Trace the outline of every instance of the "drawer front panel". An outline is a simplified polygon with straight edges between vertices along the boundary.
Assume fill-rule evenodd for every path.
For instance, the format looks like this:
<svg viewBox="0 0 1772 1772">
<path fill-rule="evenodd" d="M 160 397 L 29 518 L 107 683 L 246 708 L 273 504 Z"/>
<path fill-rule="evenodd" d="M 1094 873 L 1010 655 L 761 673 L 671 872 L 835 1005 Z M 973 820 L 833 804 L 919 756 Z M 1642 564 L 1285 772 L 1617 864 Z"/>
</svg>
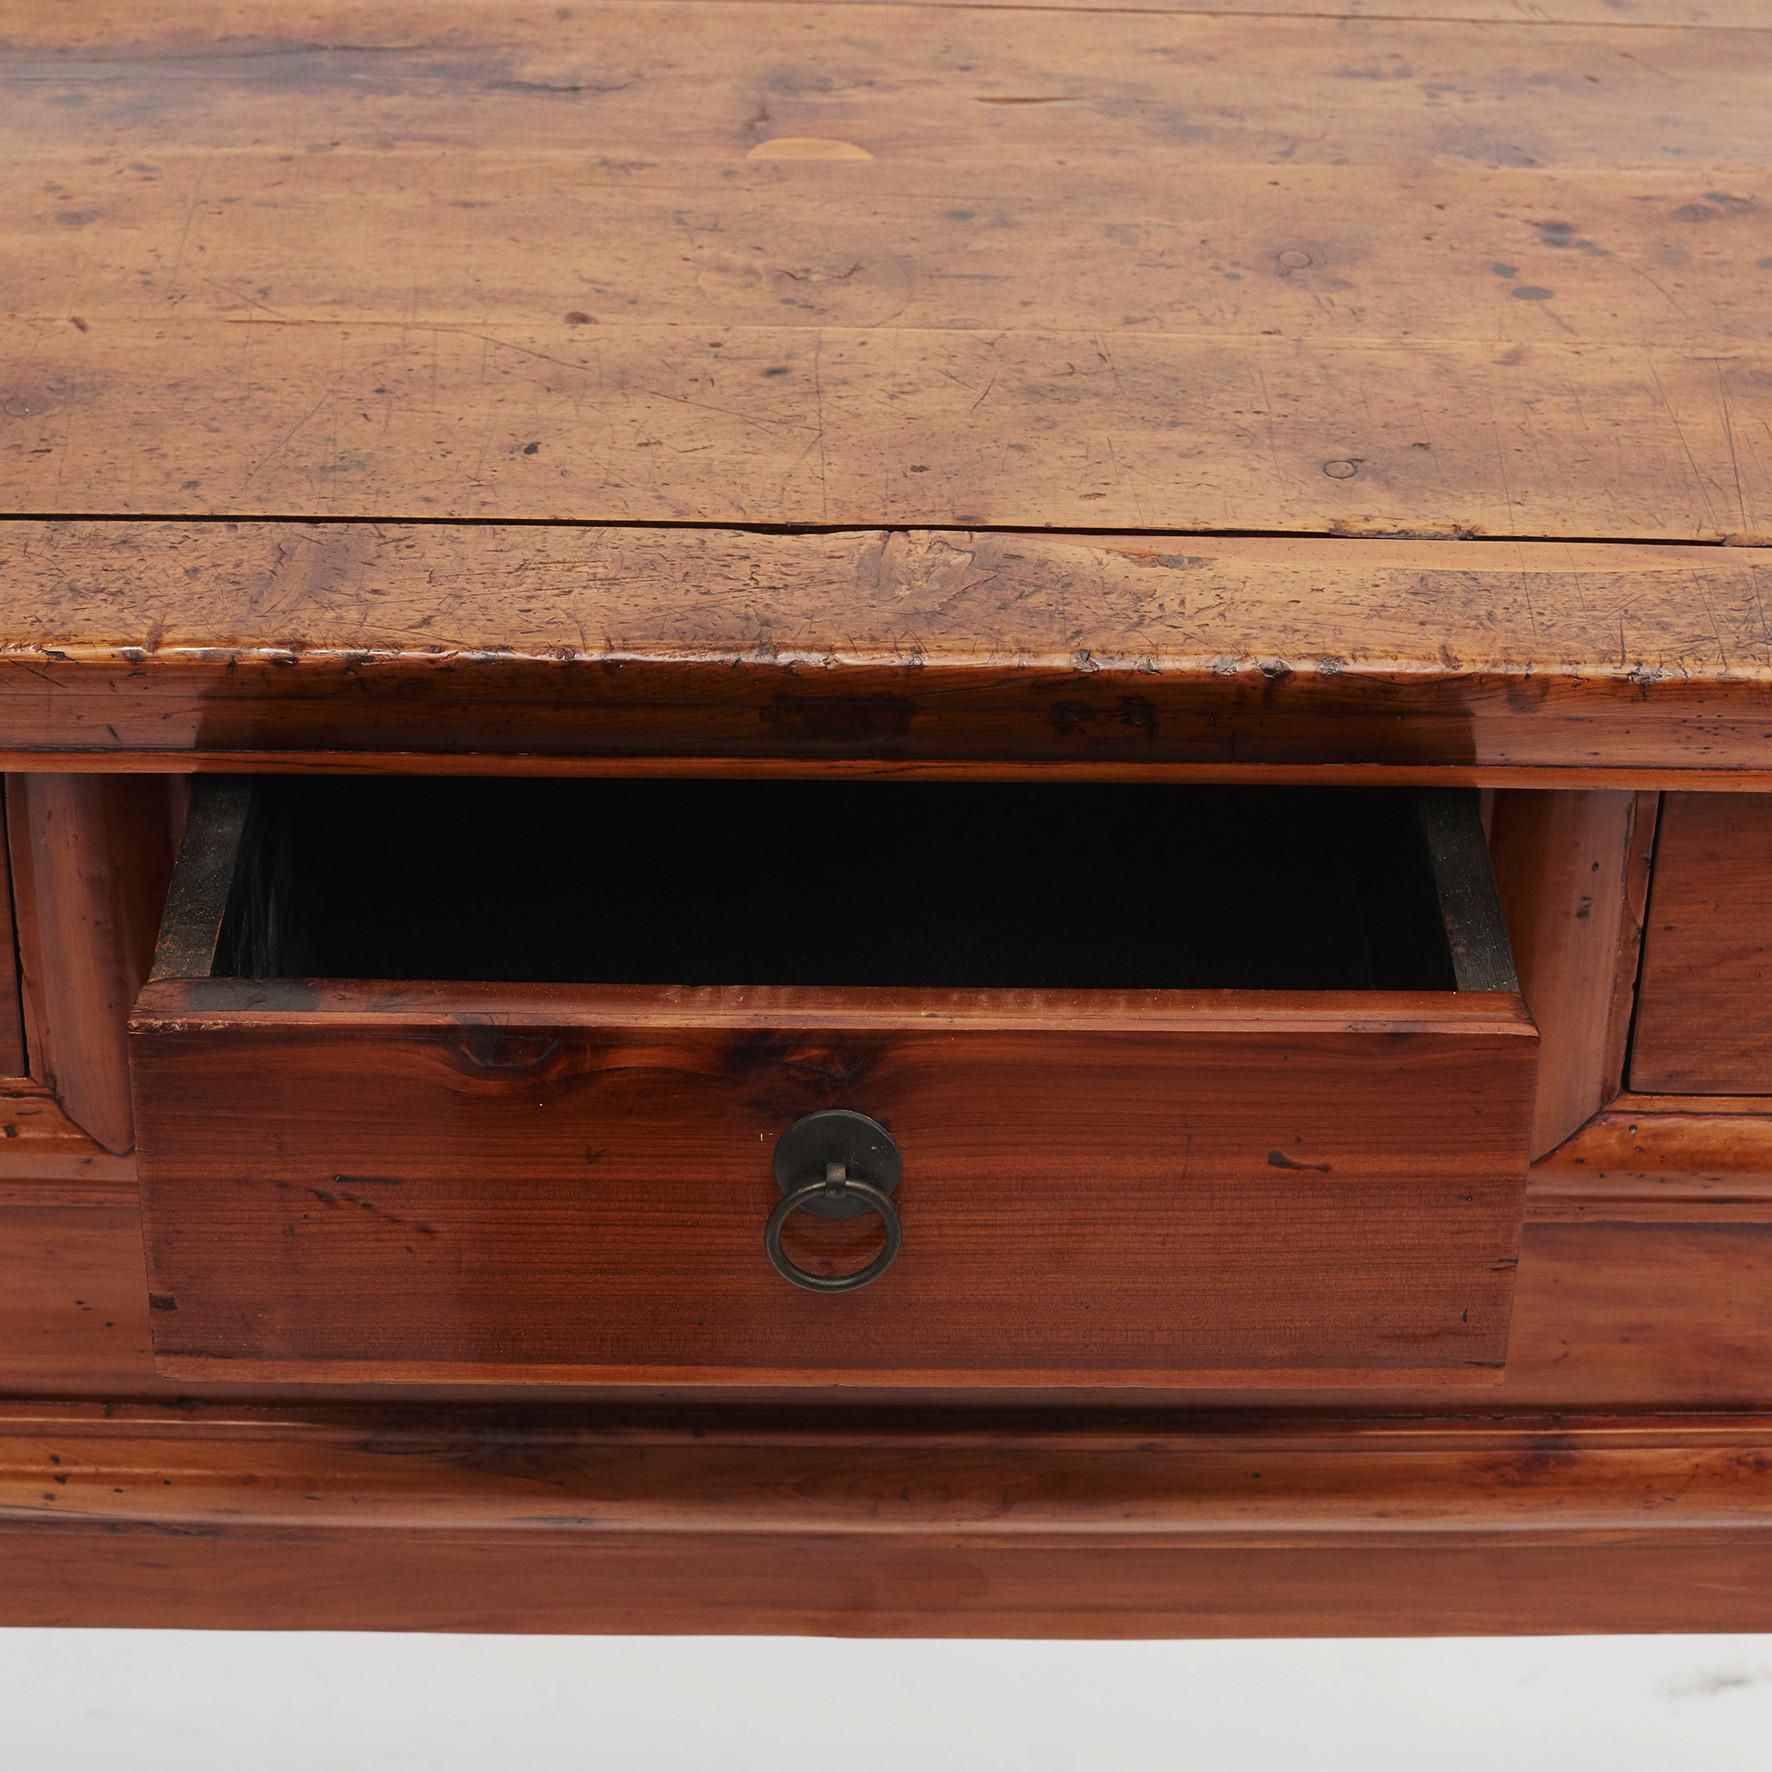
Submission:
<svg viewBox="0 0 1772 1772">
<path fill-rule="evenodd" d="M 1141 1384 L 1482 1381 L 1505 1359 L 1536 1040 L 1516 997 L 1149 993 L 1099 999 L 1022 996 L 958 1010 L 933 995 L 854 991 L 795 1006 L 792 993 L 437 986 L 427 991 L 220 980 L 149 985 L 134 1032 L 156 1353 L 165 1371 L 202 1377 L 668 1382 Z M 886 1125 L 903 1153 L 901 1256 L 867 1290 L 826 1297 L 789 1286 L 765 1259 L 763 1225 L 780 1192 L 770 1168 L 776 1139 L 798 1116 L 829 1106 L 860 1110 Z M 795 1223 L 801 1264 L 856 1267 L 879 1240 L 876 1223 Z"/>
</svg>

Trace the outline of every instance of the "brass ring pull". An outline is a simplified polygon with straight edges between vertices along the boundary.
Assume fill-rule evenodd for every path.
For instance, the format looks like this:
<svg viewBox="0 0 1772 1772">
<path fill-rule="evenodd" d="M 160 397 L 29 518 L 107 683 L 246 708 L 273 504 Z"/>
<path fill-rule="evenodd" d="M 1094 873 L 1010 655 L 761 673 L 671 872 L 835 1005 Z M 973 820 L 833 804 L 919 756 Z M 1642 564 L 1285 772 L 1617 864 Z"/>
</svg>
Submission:
<svg viewBox="0 0 1772 1772">
<path fill-rule="evenodd" d="M 855 1291 L 876 1281 L 896 1259 L 903 1239 L 900 1219 L 890 1197 L 901 1181 L 902 1161 L 897 1144 L 883 1124 L 852 1109 L 825 1109 L 802 1116 L 783 1132 L 775 1148 L 772 1167 L 782 1196 L 768 1219 L 764 1239 L 767 1256 L 778 1273 L 798 1287 L 820 1294 Z M 829 1278 L 803 1269 L 785 1254 L 781 1242 L 787 1222 L 799 1210 L 826 1219 L 846 1219 L 877 1213 L 885 1229 L 885 1247 L 873 1261 L 854 1273 Z"/>
<path fill-rule="evenodd" d="M 774 1268 L 786 1279 L 805 1290 L 822 1293 L 838 1293 L 857 1290 L 877 1280 L 894 1263 L 902 1244 L 902 1221 L 887 1194 L 870 1183 L 848 1176 L 843 1164 L 828 1164 L 825 1177 L 803 1184 L 784 1195 L 770 1214 L 765 1233 L 765 1249 Z M 857 1200 L 880 1216 L 885 1230 L 885 1246 L 871 1262 L 853 1273 L 835 1276 L 817 1275 L 799 1266 L 783 1251 L 782 1238 L 786 1224 L 795 1212 L 814 1202 L 842 1203 Z"/>
</svg>

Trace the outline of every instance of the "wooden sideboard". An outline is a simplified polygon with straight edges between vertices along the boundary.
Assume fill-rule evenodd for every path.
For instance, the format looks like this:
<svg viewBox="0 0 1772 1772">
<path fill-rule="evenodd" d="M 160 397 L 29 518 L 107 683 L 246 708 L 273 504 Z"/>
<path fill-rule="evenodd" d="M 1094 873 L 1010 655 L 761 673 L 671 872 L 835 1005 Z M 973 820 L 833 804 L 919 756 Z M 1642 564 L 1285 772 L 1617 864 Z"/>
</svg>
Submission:
<svg viewBox="0 0 1772 1772">
<path fill-rule="evenodd" d="M 1772 20 L 1754 0 L 1367 0 L 1356 7 L 595 1 L 0 4 L 0 918 L 0 1624 L 1117 1636 L 1772 1629 Z"/>
</svg>

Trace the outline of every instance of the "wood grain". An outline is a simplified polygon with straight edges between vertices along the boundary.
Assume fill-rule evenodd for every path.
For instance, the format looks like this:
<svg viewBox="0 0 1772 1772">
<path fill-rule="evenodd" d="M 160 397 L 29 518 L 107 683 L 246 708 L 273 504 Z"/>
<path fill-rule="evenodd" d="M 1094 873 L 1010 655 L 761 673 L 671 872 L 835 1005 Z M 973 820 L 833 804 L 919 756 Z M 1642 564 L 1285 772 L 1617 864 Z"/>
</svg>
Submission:
<svg viewBox="0 0 1772 1772">
<path fill-rule="evenodd" d="M 9 1575 L 0 1608 L 5 1623 L 1064 1636 L 1415 1633 L 1764 1627 L 1772 1615 L 1768 1426 L 1764 1418 L 1655 1424 L 1556 1422 L 1479 1430 L 1266 1422 L 1214 1433 L 1210 1424 L 1129 1423 L 1117 1431 L 819 1426 L 809 1431 L 573 1424 L 266 1411 L 97 1411 L 12 1409 L 0 1426 L 0 1529 Z"/>
<path fill-rule="evenodd" d="M 1726 768 L 1500 766 L 1476 764 L 1139 763 L 1131 760 L 1086 762 L 838 757 L 568 757 L 518 753 L 263 751 L 224 750 L 174 754 L 137 751 L 0 751 L 0 766 L 45 773 L 168 774 L 182 783 L 213 774 L 280 776 L 555 779 L 967 782 L 1123 783 L 1300 787 L 1462 787 L 1482 790 L 1616 788 L 1622 779 L 1646 791 L 1772 792 L 1772 769 Z"/>
<path fill-rule="evenodd" d="M 55 1094 L 70 1119 L 110 1152 L 128 1151 L 133 1142 L 125 1024 L 133 997 L 147 975 L 172 860 L 172 816 L 167 784 L 153 777 L 12 775 L 7 782 L 8 832 L 17 903 L 22 980 L 34 1074 Z"/>
<path fill-rule="evenodd" d="M 1387 1388 L 1380 1399 L 1386 1412 L 1518 1412 L 1772 1409 L 1772 1235 L 1764 1208 L 1748 1223 L 1746 1208 L 1690 1197 L 1658 1214 L 1646 1200 L 1647 1182 L 1634 1203 L 1615 1189 L 1581 1223 L 1529 1221 L 1523 1240 L 1507 1368 L 1496 1386 L 1475 1398 L 1466 1387 Z M 194 1394 L 213 1401 L 286 1398 L 400 1400 L 411 1388 L 286 1382 L 254 1386 L 235 1373 L 197 1383 L 154 1372 L 139 1217 L 132 1197 L 101 1197 L 68 1181 L 54 1188 L 0 1190 L 0 1386 L 11 1397 L 175 1398 Z M 424 1395 L 434 1401 L 565 1399 L 699 1407 L 716 1402 L 780 1403 L 792 1395 L 829 1408 L 853 1392 L 788 1392 L 726 1380 L 717 1386 L 624 1387 L 425 1384 Z M 1101 1388 L 1090 1391 L 1091 1406 L 1121 1408 L 1161 1401 L 1192 1406 L 1374 1407 L 1371 1390 L 1156 1391 Z M 982 1387 L 940 1392 L 946 1401 L 971 1407 L 1063 1400 L 1060 1392 Z M 928 1403 L 930 1391 L 888 1387 L 869 1393 L 896 1405 Z M 1558 1203 L 1563 1219 L 1579 1214 L 1578 1203 Z"/>
<path fill-rule="evenodd" d="M 1276 1552 L 1026 1545 L 1010 1551 L 941 1537 L 923 1541 L 750 1540 L 725 1534 L 663 1541 L 542 1529 L 490 1545 L 469 1535 L 287 1533 L 236 1525 L 186 1534 L 79 1524 L 47 1531 L 35 1525 L 0 1527 L 9 1582 L 0 1609 L 10 1624 L 162 1628 L 276 1628 L 885 1636 L 1117 1638 L 1454 1635 L 1766 1630 L 1772 1567 L 1758 1534 L 1678 1533 L 1579 1545 L 1515 1541 L 1467 1545 L 1426 1534 L 1395 1545 L 1311 1546 Z"/>
<path fill-rule="evenodd" d="M 1619 791 L 1498 807 L 1497 849 L 1553 1051 L 1536 1141 L 1550 1146 L 1615 1087 L 1651 781 L 1772 786 L 1764 550 L 1772 535 L 1772 339 L 1766 324 L 1772 19 L 1744 0 L 1312 0 L 920 5 L 149 0 L 71 9 L 0 0 L 0 756 L 64 765 L 928 772 L 1446 772 Z M 1449 1272 L 1488 1288 L 1447 1339 L 1500 1345 L 1499 1140 L 1525 1126 L 1529 1040 L 1516 1004 L 1395 1005 L 1387 1022 L 1294 1003 L 934 1005 L 843 999 L 812 1021 L 777 999 L 655 1003 L 329 987 L 253 1010 L 213 985 L 149 990 L 150 1105 L 188 1138 L 153 1190 L 157 1260 L 184 1267 L 150 1306 L 126 1157 L 101 1153 L 40 1094 L 0 1108 L 0 1391 L 51 1400 L 0 1409 L 0 1522 L 7 1622 L 1090 1634 L 1768 1627 L 1772 1196 L 1767 1096 L 1619 1098 L 1539 1166 L 1507 1370 L 1477 1419 L 1450 1366 L 1383 1393 L 1386 1422 L 1338 1356 L 1447 1314 Z M 739 1366 L 695 1366 L 705 1336 L 654 1278 L 642 1361 L 575 1387 L 595 1310 L 559 1307 L 597 1258 L 579 1188 L 659 1176 L 623 1145 L 586 1162 L 585 1102 L 720 1098 L 746 1128 L 863 1079 L 925 1112 L 955 1156 L 907 1181 L 908 1236 L 949 1227 L 910 1310 L 861 1334 L 871 1416 L 769 1311 L 722 1297 Z M 83 1126 L 128 1147 L 116 1028 L 169 826 L 163 788 L 33 777 L 20 873 L 34 1052 Z M 957 1178 L 1004 1141 L 942 1082 L 955 1051 L 1026 1119 L 1043 1154 L 1013 1185 L 1049 1219 L 1040 1309 L 1073 1334 L 1086 1281 L 1113 1257 L 1083 1393 L 1027 1351 L 1033 1305 L 974 1278 L 1002 1236 Z M 1092 1245 L 1070 1235 L 1078 1168 L 1123 1160 L 1074 1134 L 1115 1090 L 1217 1190 L 1187 1295 L 1146 1289 L 1154 1227 L 1200 1228 L 1141 1170 Z M 679 1115 L 675 1206 L 587 1215 L 661 1274 L 685 1222 L 721 1278 L 742 1217 Z M 1274 1048 L 1287 1048 L 1286 1124 L 1366 1163 L 1351 1218 L 1341 1176 L 1248 1161 Z M 192 1271 L 213 1287 L 196 1405 L 148 1352 L 193 1317 Z M 384 1134 L 366 1114 L 320 1132 L 303 1078 L 348 1105 L 388 1084 L 402 1092 Z M 1713 914 L 1744 877 L 1738 845 L 1686 877 Z M 1003 1328 L 995 1367 L 959 1347 L 959 1299 Z M 455 1162 L 461 1127 L 517 1153 L 497 1174 Z M 552 1335 L 572 1359 L 514 1374 L 510 1355 Z M 1257 1311 L 1238 1275 L 1290 1281 Z M 1323 1281 L 1328 1249 L 1371 1295 Z M 1493 1156 L 1475 1204 L 1451 1192 Z"/>
<path fill-rule="evenodd" d="M 30 1079 L 18 1079 L 0 1089 L 0 1198 L 14 1196 L 29 1199 L 39 1196 L 61 1202 L 85 1197 L 88 1190 L 109 1202 L 134 1206 L 136 1173 L 131 1155 L 110 1151 L 69 1118 L 60 1101 L 45 1086 Z"/>
<path fill-rule="evenodd" d="M 1763 8 L 1754 0 L 1527 0 L 1378 0 L 850 0 L 863 5 L 1001 6 L 1018 10 L 1052 7 L 1066 10 L 1300 17 L 1347 21 L 1397 19 L 1415 22 L 1491 22 L 1515 28 L 1574 24 L 1680 28 L 1768 28 Z M 713 4 L 736 4 L 742 0 L 704 0 Z"/>
<path fill-rule="evenodd" d="M 1631 1058 L 1631 1085 L 1644 1092 L 1739 1094 L 1772 1094 L 1772 1003 L 1765 986 L 1772 973 L 1772 818 L 1754 799 L 1673 794 L 1665 798 L 1646 936 L 1640 1002 Z"/>
<path fill-rule="evenodd" d="M 5 839 L 5 803 L 0 797 L 0 1077 L 26 1078 L 28 1069 L 24 1029 L 24 1014 L 19 975 L 19 957 L 10 860 Z"/>
<path fill-rule="evenodd" d="M 1758 0 L 1532 0 L 1528 7 L 1515 0 L 845 0 L 846 6 L 897 5 L 968 10 L 997 4 L 1011 10 L 1055 9 L 1070 12 L 1210 14 L 1360 22 L 1377 20 L 1504 24 L 1516 30 L 1570 25 L 1665 28 L 1768 28 Z M 1 16 L 26 28 L 17 41 L 62 46 L 116 38 L 122 23 L 178 14 L 177 0 L 152 0 L 152 4 L 127 6 L 119 0 L 96 0 L 51 37 L 27 0 L 9 0 Z M 220 39 L 249 35 L 289 16 L 279 0 L 223 0 L 204 9 L 203 19 Z M 558 9 L 534 0 L 483 0 L 474 13 L 497 21 L 501 31 L 534 31 L 558 20 Z M 388 8 L 371 8 L 365 1 L 310 3 L 301 16 L 337 30 L 352 24 L 359 33 Z M 431 18 L 437 41 L 451 41 L 461 26 L 450 14 Z M 693 0 L 702 4 L 751 6 L 755 0 Z M 804 0 L 831 12 L 830 0 Z"/>
<path fill-rule="evenodd" d="M 283 6 L 101 8 L 72 28 L 53 9 L 16 4 L 0 66 L 0 216 L 0 503 L 21 512 L 938 525 L 1755 540 L 1772 537 L 1772 360 L 1762 316 L 1772 68 L 1759 30 L 1119 12 L 1109 32 L 1088 11 L 611 3 L 582 7 L 309 5 L 296 32 Z"/>
<path fill-rule="evenodd" d="M 1350 21 L 1397 19 L 1413 22 L 1494 23 L 1516 28 L 1573 24 L 1677 28 L 1768 28 L 1763 8 L 1754 0 L 1526 0 L 1386 0 L 848 0 L 859 5 L 1000 6 L 1017 10 L 1048 8 L 1116 13 L 1197 13 L 1228 16 L 1261 16 Z M 744 0 L 702 0 L 711 4 L 741 4 Z M 223 15 L 238 14 L 235 7 L 223 7 Z"/>
<path fill-rule="evenodd" d="M 1763 1223 L 1772 1217 L 1772 1103 L 1739 1098 L 1658 1097 L 1623 1094 L 1536 1167 L 1528 1211 L 1532 1216 L 1647 1221 L 1689 1220 L 1701 1214 L 1707 1222 L 1732 1219 Z"/>
<path fill-rule="evenodd" d="M 1585 791 L 1519 792 L 1498 794 L 1492 812 L 1491 843 L 1497 882 L 1526 998 L 1544 1038 L 1531 1144 L 1535 1158 L 1544 1155 L 1588 1122 L 1621 1088 L 1631 1021 L 1657 807 L 1656 795 Z"/>
<path fill-rule="evenodd" d="M 131 1023 L 159 1354 L 167 1371 L 321 1377 L 692 1382 L 726 1373 L 760 1382 L 1226 1382 L 1376 1382 L 1498 1364 L 1505 1344 L 1534 1056 L 1473 795 L 1289 797 L 922 789 L 922 824 L 826 917 L 770 833 L 894 822 L 874 790 L 614 789 L 276 786 L 210 781 L 195 795 L 149 985 Z M 886 1125 L 905 1157 L 906 1252 L 876 1286 L 836 1301 L 789 1289 L 761 1257 L 760 1230 L 778 1196 L 769 1154 L 804 1113 L 859 1108 Z M 630 830 L 651 819 L 655 854 L 631 859 L 634 893 L 522 900 L 520 877 L 574 878 L 583 829 Z M 1018 847 L 1017 828 L 1088 816 L 1096 853 L 1120 855 L 1127 875 L 1103 900 L 1044 843 Z M 970 898 L 940 858 L 969 839 L 1023 883 L 1034 920 L 1004 948 L 992 942 L 1010 913 L 995 890 Z M 1275 928 L 1296 900 L 1262 896 L 1274 853 L 1262 819 L 1314 855 L 1318 875 L 1304 943 Z M 795 1222 L 795 1262 L 827 1275 L 867 1261 L 880 1228 Z M 1214 828 L 1229 896 L 1170 877 L 1197 860 L 1192 832 Z M 1086 930 L 1111 915 L 1131 940 L 1095 928 L 1075 972 L 1053 945 L 1061 919 Z M 465 827 L 500 857 L 483 876 L 459 852 Z M 731 919 L 693 879 L 717 854 Z M 618 934 L 575 946 L 567 925 L 586 916 Z M 927 923 L 905 923 L 903 900 L 940 901 Z M 1242 970 L 1220 971 L 1225 945 L 1258 949 Z M 1153 847 L 1153 822 L 1186 834 Z"/>
<path fill-rule="evenodd" d="M 139 1396 L 171 1393 L 153 1376 L 146 1282 L 141 1252 L 139 1209 L 128 1191 L 108 1204 L 66 1203 L 68 1194 L 79 1198 L 77 1184 L 64 1182 L 56 1189 L 37 1184 L 38 1199 L 20 1198 L 24 1190 L 14 1184 L 0 1192 L 0 1386 L 6 1396 Z"/>
<path fill-rule="evenodd" d="M 1772 719 L 1772 660 L 1759 611 L 1769 559 L 1764 550 L 1243 539 L 1166 544 L 1143 537 L 866 532 L 789 536 L 733 531 L 482 526 L 0 523 L 9 641 L 0 651 L 0 744 L 104 767 L 118 750 L 180 768 L 208 756 L 323 766 L 471 767 L 473 757 L 619 761 L 637 758 L 1003 762 L 1123 767 L 1565 769 L 1629 783 L 1655 768 L 1765 781 Z"/>
<path fill-rule="evenodd" d="M 1221 366 L 1183 405 L 1188 420 L 1272 412 L 1276 455 L 1261 457 L 1269 478 L 1289 459 L 1313 396 L 1298 367 L 1323 352 L 1321 373 L 1359 374 L 1351 346 L 1383 346 L 1423 380 L 1418 426 L 1461 406 L 1432 372 L 1449 352 L 1488 372 L 1481 381 L 1503 401 L 1562 362 L 1583 382 L 1601 374 L 1581 339 L 1685 358 L 1700 343 L 1734 352 L 1762 347 L 1754 218 L 1727 205 L 1765 202 L 1764 174 L 1748 163 L 1731 169 L 1731 190 L 1703 196 L 1688 170 L 1649 165 L 1618 172 L 1472 164 L 1362 166 L 1375 206 L 1350 203 L 1347 169 L 1293 157 L 1271 165 L 1218 161 L 1184 224 L 1129 155 L 1078 155 L 1059 166 L 1029 143 L 1030 165 L 982 155 L 961 173 L 929 156 L 890 179 L 868 159 L 736 159 L 715 198 L 708 162 L 661 146 L 663 163 L 577 177 L 533 145 L 499 167 L 494 197 L 462 199 L 449 155 L 359 142 L 290 164 L 260 145 L 226 145 L 213 152 L 160 143 L 148 173 L 97 176 L 83 143 L 37 160 L 61 193 L 32 188 L 27 216 L 8 225 L 20 259 L 6 271 L 34 312 L 75 338 L 93 370 L 137 328 L 233 359 L 255 379 L 214 390 L 231 402 L 269 394 L 300 330 L 372 353 L 389 369 L 436 339 L 437 399 L 403 415 L 405 377 L 383 384 L 371 407 L 377 452 L 448 428 L 451 407 L 473 398 L 494 414 L 531 378 L 549 396 L 538 416 L 558 436 L 580 376 L 621 364 L 606 335 L 653 346 L 655 360 L 604 386 L 601 412 L 651 419 L 640 439 L 704 422 L 723 469 L 748 404 L 763 460 L 797 440 L 802 348 L 821 338 L 833 353 L 829 436 L 866 418 L 860 338 L 879 334 L 920 355 L 989 349 L 1004 371 L 971 418 L 985 436 L 998 406 L 1064 396 L 1009 375 L 1064 339 L 1088 341 L 1075 377 L 1105 375 L 1103 348 L 1122 382 L 1093 401 L 1118 441 L 1150 418 L 1127 401 L 1158 357 L 1222 339 L 1246 370 L 1241 385 Z M 161 314 L 150 299 L 109 318 L 91 301 L 82 335 L 24 279 L 63 276 L 71 250 L 120 279 L 203 171 L 194 231 L 202 274 Z M 544 443 L 532 459 L 489 443 L 472 496 L 571 497 L 586 465 L 563 480 Z M 353 263 L 346 287 L 279 225 L 293 215 L 382 245 Z M 1372 457 L 1333 494 L 1347 516 L 1407 464 Z M 545 308 L 534 279 L 555 272 L 597 310 Z M 695 352 L 714 357 L 698 406 L 670 412 Z M 655 466 L 635 444 L 637 482 L 659 493 L 682 463 Z M 238 483 L 212 468 L 197 508 L 221 510 Z M 434 303 L 393 332 L 378 317 L 411 305 L 413 275 Z M 791 353 L 772 377 L 744 367 L 772 340 Z M 596 239 L 597 294 L 570 254 L 586 236 Z M 102 217 L 56 223 L 85 192 L 103 199 Z M 1441 436 L 1434 450 L 1478 462 L 1474 439 Z M 464 260 L 472 231 L 509 250 Z M 298 463 L 324 445 L 304 431 L 287 445 Z M 1507 445 L 1502 465 L 1530 474 L 1530 452 Z M 1255 365 L 1285 366 L 1265 401 Z M 684 213 L 685 184 L 709 187 L 707 201 Z M 467 348 L 485 356 L 485 376 L 463 377 Z M 1520 315 L 1552 307 L 1569 332 Z M 1253 440 L 1230 433 L 1224 445 L 1249 458 Z"/>
<path fill-rule="evenodd" d="M 1178 1540 L 1271 1548 L 1432 1532 L 1452 1540 L 1530 1535 L 1556 1543 L 1605 1534 L 1728 1531 L 1772 1535 L 1772 1422 L 1755 1414 L 1662 1421 L 1366 1422 L 1328 1418 L 1145 1416 L 1110 1423 L 1052 1413 L 976 1424 L 960 1413 L 894 1419 L 860 1411 L 756 1417 L 704 1412 L 693 1418 L 518 1412 L 202 1407 L 190 1412 L 14 1404 L 0 1407 L 0 1519 L 66 1525 L 83 1519 L 182 1531 L 232 1520 L 256 1528 L 520 1534 L 548 1527 L 644 1536 L 718 1533 L 790 1540 L 816 1530 L 834 1537 L 1073 1541 L 1147 1546 Z"/>
<path fill-rule="evenodd" d="M 194 1376 L 654 1383 L 732 1377 L 789 1384 L 1342 1383 L 1490 1377 L 1503 1356 L 1520 1217 L 1535 1041 L 1516 997 L 1422 998 L 1153 993 L 1147 1006 L 1090 1010 L 1084 1035 L 1050 993 L 963 994 L 555 990 L 539 1020 L 510 987 L 437 991 L 421 1013 L 385 988 L 218 982 L 145 991 L 133 1032 L 157 1352 L 166 1371 Z M 904 1153 L 904 1254 L 874 1287 L 836 1299 L 796 1291 L 770 1270 L 761 1248 L 775 1138 L 803 1112 L 854 1106 L 887 1124 Z M 797 1259 L 857 1266 L 856 1230 Z"/>
</svg>

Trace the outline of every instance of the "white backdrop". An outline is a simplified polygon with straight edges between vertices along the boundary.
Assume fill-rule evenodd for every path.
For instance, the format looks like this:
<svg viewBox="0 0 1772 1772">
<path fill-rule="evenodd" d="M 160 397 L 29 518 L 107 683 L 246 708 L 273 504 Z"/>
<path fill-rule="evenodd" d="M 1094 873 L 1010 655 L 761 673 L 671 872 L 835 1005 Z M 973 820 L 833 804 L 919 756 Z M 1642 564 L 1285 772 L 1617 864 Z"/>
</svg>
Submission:
<svg viewBox="0 0 1772 1772">
<path fill-rule="evenodd" d="M 1154 1772 L 1564 1772 L 1583 1765 L 1618 1772 L 1765 1772 L 1772 1764 L 1772 1637 L 1151 1644 L 867 1642 L 760 1639 L 473 1638 L 408 1636 L 0 1631 L 0 1768 L 23 1772 L 501 1772 L 524 1765 L 620 1772 Z"/>
</svg>

